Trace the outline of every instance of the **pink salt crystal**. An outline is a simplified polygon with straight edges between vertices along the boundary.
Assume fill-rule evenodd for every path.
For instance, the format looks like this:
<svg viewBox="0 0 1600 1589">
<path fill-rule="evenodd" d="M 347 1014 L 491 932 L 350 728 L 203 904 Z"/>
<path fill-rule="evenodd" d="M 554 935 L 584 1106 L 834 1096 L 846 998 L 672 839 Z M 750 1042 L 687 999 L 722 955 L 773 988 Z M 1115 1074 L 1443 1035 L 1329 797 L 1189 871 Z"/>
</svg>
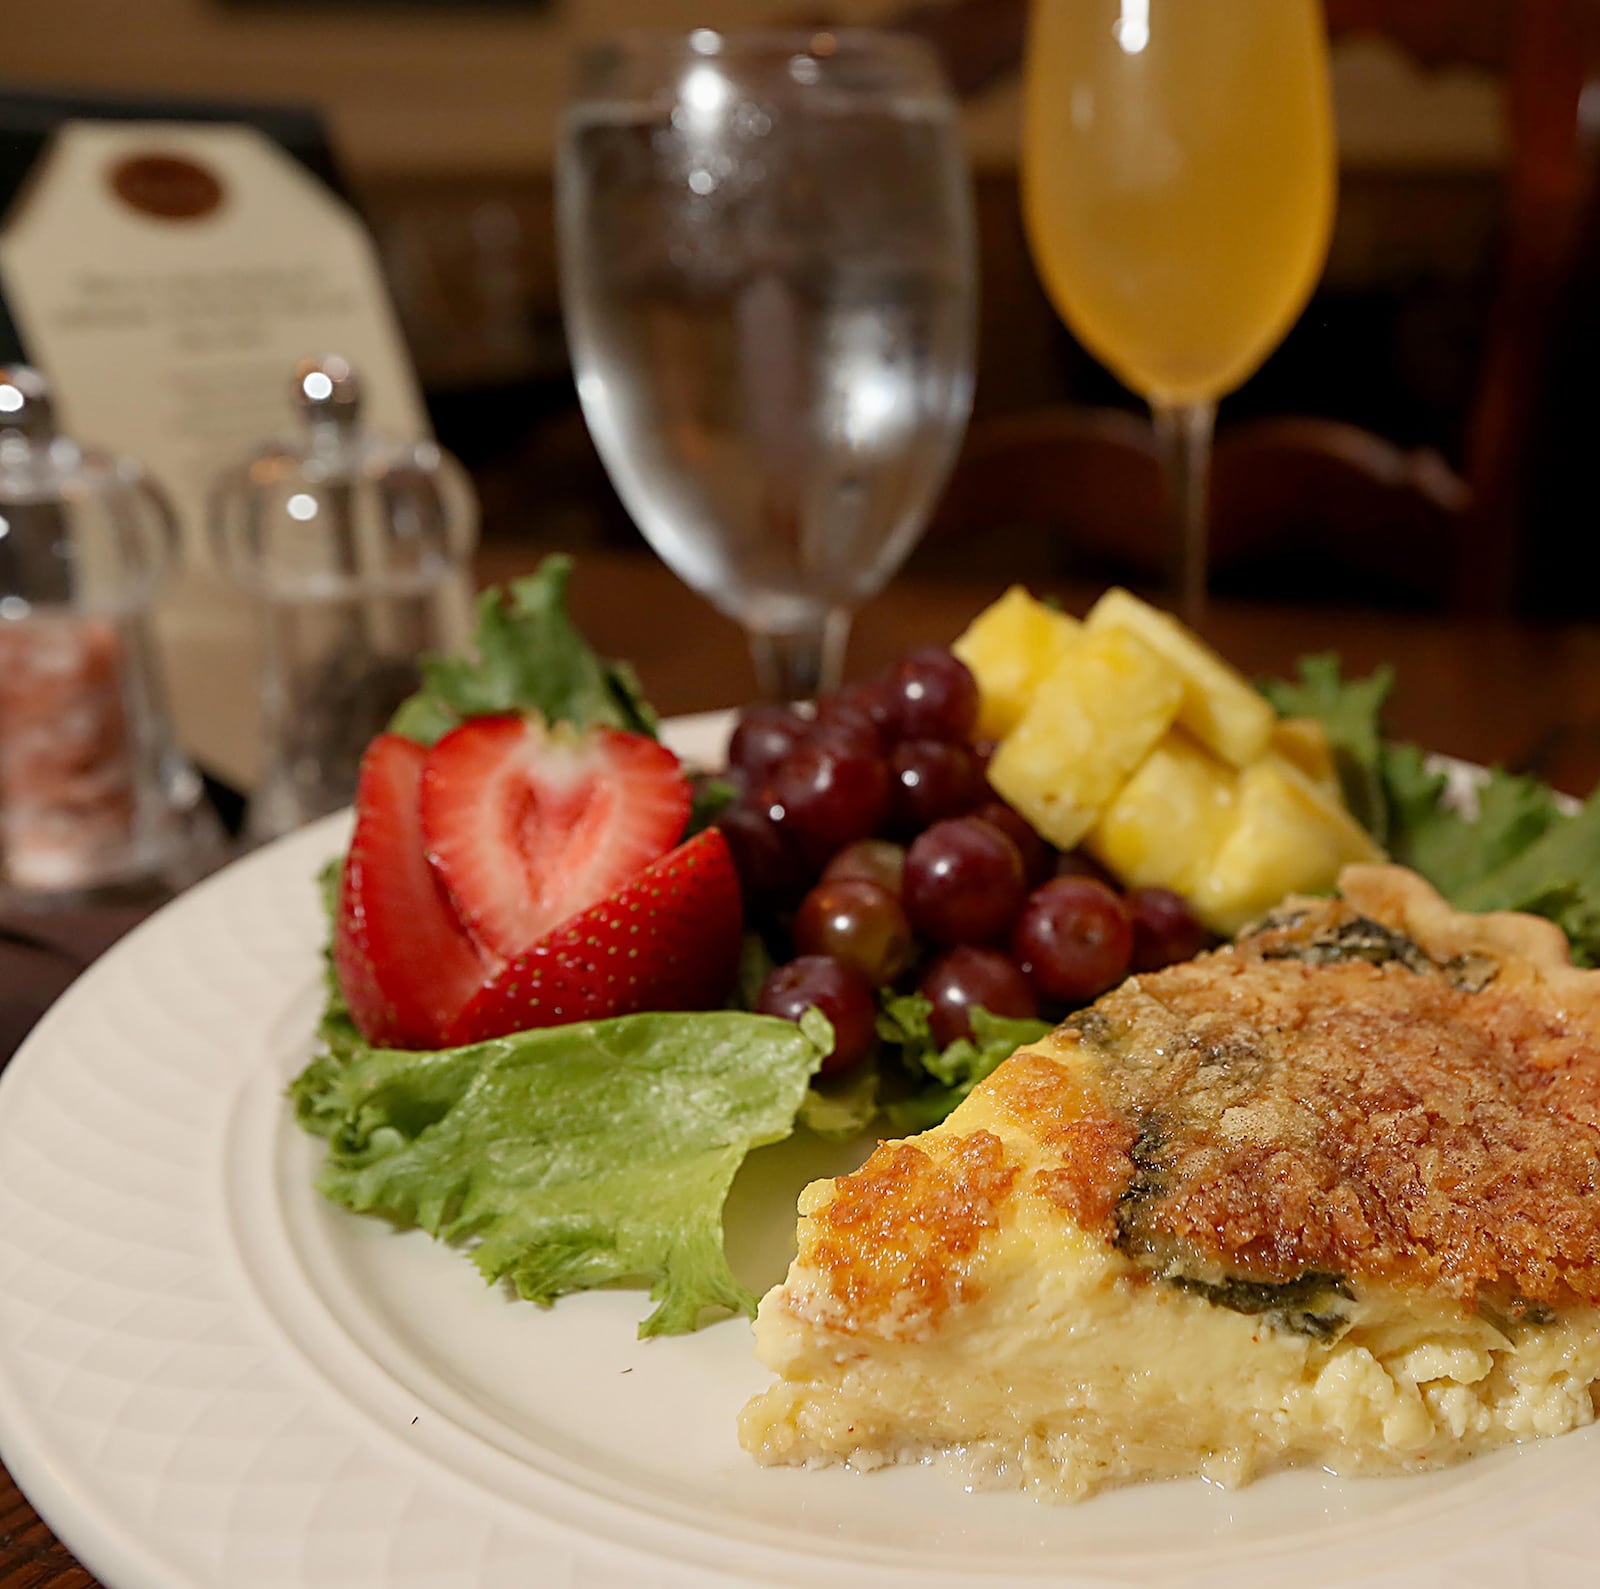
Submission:
<svg viewBox="0 0 1600 1589">
<path fill-rule="evenodd" d="M 134 846 L 136 810 L 133 755 L 122 685 L 124 653 L 121 637 L 110 620 L 50 615 L 0 625 L 0 869 L 14 886 L 37 890 L 70 889 L 108 880 L 125 864 Z"/>
</svg>

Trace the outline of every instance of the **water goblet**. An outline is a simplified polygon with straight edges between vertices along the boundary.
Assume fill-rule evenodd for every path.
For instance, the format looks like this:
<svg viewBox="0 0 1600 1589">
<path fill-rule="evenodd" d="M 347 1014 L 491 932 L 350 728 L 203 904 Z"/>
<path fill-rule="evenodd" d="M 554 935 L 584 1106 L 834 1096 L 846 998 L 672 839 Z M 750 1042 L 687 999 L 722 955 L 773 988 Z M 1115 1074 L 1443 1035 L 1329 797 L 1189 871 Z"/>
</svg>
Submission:
<svg viewBox="0 0 1600 1589">
<path fill-rule="evenodd" d="M 648 542 L 679 576 L 747 630 L 761 694 L 774 700 L 806 697 L 838 684 L 852 613 L 897 571 L 921 534 L 955 455 L 970 408 L 974 346 L 974 246 L 970 191 L 954 106 L 931 51 L 914 39 L 868 32 L 809 33 L 697 31 L 685 37 L 629 35 L 588 52 L 564 127 L 556 176 L 563 307 L 583 412 L 612 482 Z"/>
</svg>

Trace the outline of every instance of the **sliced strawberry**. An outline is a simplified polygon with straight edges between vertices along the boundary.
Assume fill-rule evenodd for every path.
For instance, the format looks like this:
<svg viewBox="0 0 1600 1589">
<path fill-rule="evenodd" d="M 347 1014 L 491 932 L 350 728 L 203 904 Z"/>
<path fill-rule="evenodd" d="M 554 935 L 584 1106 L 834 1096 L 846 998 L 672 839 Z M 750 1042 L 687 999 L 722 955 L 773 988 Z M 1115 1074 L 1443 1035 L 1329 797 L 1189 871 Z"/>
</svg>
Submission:
<svg viewBox="0 0 1600 1589">
<path fill-rule="evenodd" d="M 522 1030 L 651 1010 L 713 1008 L 724 1002 L 737 969 L 742 927 L 739 885 L 727 844 L 719 830 L 708 828 L 643 871 L 606 899 L 557 927 L 487 982 L 450 1025 L 447 1041 L 457 1045 Z"/>
<path fill-rule="evenodd" d="M 675 755 L 648 737 L 605 728 L 580 733 L 564 725 L 548 731 L 537 719 L 496 715 L 470 720 L 443 737 L 429 753 L 422 783 L 421 818 L 427 851 L 464 925 L 483 948 L 504 958 L 518 954 L 564 920 L 602 899 L 678 842 L 690 811 L 691 789 Z"/>
<path fill-rule="evenodd" d="M 356 826 L 344 867 L 334 937 L 334 962 L 339 985 L 359 1029 L 369 1041 L 396 1048 L 437 1047 L 447 1023 L 499 962 L 487 964 L 460 924 L 424 853 L 419 817 L 419 792 L 426 753 L 423 747 L 392 733 L 374 738 L 363 757 L 356 800 Z"/>
</svg>

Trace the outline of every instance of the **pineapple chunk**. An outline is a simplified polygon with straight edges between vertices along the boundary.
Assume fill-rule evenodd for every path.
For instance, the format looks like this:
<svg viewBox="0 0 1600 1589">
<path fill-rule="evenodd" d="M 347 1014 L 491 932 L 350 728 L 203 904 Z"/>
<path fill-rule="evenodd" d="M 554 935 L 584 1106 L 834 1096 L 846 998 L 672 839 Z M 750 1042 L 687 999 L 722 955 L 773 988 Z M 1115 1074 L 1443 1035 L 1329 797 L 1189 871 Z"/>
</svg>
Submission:
<svg viewBox="0 0 1600 1589">
<path fill-rule="evenodd" d="M 1330 891 L 1345 863 L 1383 860 L 1383 852 L 1338 802 L 1315 784 L 1305 773 L 1279 756 L 1269 754 L 1239 774 L 1234 822 L 1191 900 L 1201 920 L 1214 931 L 1230 935 L 1280 902 L 1288 893 Z"/>
<path fill-rule="evenodd" d="M 1084 621 L 1088 633 L 1117 627 L 1136 633 L 1146 644 L 1170 661 L 1184 677 L 1185 693 L 1179 721 L 1201 743 L 1235 766 L 1246 767 L 1266 751 L 1276 717 L 1270 705 L 1247 680 L 1176 619 L 1116 587 L 1105 592 Z"/>
<path fill-rule="evenodd" d="M 1085 840 L 1086 847 L 1128 887 L 1165 887 L 1191 898 L 1197 891 L 1232 823 L 1237 773 L 1177 728 L 1155 747 L 1118 794 Z"/>
<path fill-rule="evenodd" d="M 1317 785 L 1335 798 L 1342 801 L 1342 791 L 1326 731 L 1319 719 L 1307 717 L 1281 719 L 1274 727 L 1269 748 L 1303 771 Z"/>
<path fill-rule="evenodd" d="M 1035 689 L 1021 719 L 1000 743 L 988 768 L 991 785 L 1045 837 L 1065 850 L 1077 844 L 1174 721 L 1185 692 L 1179 669 L 1134 635 L 1112 627 L 1078 640 Z"/>
<path fill-rule="evenodd" d="M 1022 585 L 1014 585 L 975 618 L 950 649 L 973 673 L 980 690 L 980 709 L 975 732 L 977 738 L 1002 739 L 1020 719 L 1036 686 L 1055 666 L 1082 631 L 1078 621 L 1039 602 Z"/>
</svg>

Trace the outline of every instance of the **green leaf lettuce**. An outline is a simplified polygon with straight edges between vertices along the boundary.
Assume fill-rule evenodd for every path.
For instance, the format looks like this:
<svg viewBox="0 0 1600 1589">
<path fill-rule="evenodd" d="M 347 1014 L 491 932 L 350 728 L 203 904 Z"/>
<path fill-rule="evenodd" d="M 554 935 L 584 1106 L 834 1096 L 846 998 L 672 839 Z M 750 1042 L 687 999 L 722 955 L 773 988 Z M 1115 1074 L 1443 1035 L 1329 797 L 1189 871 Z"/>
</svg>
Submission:
<svg viewBox="0 0 1600 1589">
<path fill-rule="evenodd" d="M 1023 1044 L 1036 1041 L 1051 1030 L 1051 1023 L 1044 1020 L 995 1016 L 978 1006 L 970 1011 L 973 1038 L 957 1038 L 941 1050 L 933 1039 L 930 1020 L 932 1005 L 921 993 L 891 994 L 882 997 L 877 1023 L 878 1034 L 884 1042 L 898 1046 L 903 1069 L 919 1084 L 909 1095 L 884 1101 L 882 1111 L 894 1130 L 904 1133 L 919 1131 L 941 1122 L 974 1088 Z"/>
<path fill-rule="evenodd" d="M 1490 768 L 1475 790 L 1475 809 L 1462 810 L 1449 798 L 1449 780 L 1416 745 L 1386 743 L 1379 718 L 1393 681 L 1387 668 L 1364 680 L 1343 680 L 1337 656 L 1302 658 L 1299 682 L 1268 681 L 1261 688 L 1281 714 L 1317 716 L 1329 735 L 1351 809 L 1396 860 L 1423 875 L 1457 908 L 1470 911 L 1515 910 L 1546 916 L 1566 931 L 1577 964 L 1600 964 L 1600 790 L 1574 816 L 1563 811 L 1560 797 L 1540 780 Z"/>
<path fill-rule="evenodd" d="M 750 1149 L 787 1137 L 810 1078 L 832 1040 L 828 1029 L 733 1011 L 683 1014 L 644 1014 L 525 1033 L 460 1049 L 411 1053 L 354 1046 L 320 1055 L 290 1088 L 299 1120 L 329 1144 L 318 1186 L 335 1203 L 470 1246 L 473 1259 L 488 1281 L 507 1280 L 522 1297 L 547 1304 L 566 1292 L 644 1279 L 658 1305 L 640 1327 L 640 1335 L 688 1332 L 708 1306 L 754 1313 L 755 1297 L 731 1274 L 723 1248 L 721 1210 L 734 1174 Z"/>
<path fill-rule="evenodd" d="M 474 639 L 469 654 L 424 657 L 422 690 L 401 705 L 390 725 L 392 731 L 430 745 L 462 721 L 475 716 L 517 711 L 537 712 L 548 722 L 570 721 L 581 727 L 603 725 L 654 736 L 657 720 L 629 664 L 599 659 L 572 622 L 565 605 L 572 560 L 559 554 L 545 558 L 535 573 L 480 596 Z"/>
<path fill-rule="evenodd" d="M 1540 781 L 1493 769 L 1477 790 L 1476 812 L 1469 815 L 1445 802 L 1448 781 L 1442 773 L 1428 770 L 1426 755 L 1413 745 L 1385 746 L 1381 763 L 1382 777 L 1390 808 L 1390 854 L 1426 877 L 1447 897 L 1460 904 L 1479 883 L 1525 852 L 1549 829 L 1563 820 L 1555 794 Z"/>
</svg>

